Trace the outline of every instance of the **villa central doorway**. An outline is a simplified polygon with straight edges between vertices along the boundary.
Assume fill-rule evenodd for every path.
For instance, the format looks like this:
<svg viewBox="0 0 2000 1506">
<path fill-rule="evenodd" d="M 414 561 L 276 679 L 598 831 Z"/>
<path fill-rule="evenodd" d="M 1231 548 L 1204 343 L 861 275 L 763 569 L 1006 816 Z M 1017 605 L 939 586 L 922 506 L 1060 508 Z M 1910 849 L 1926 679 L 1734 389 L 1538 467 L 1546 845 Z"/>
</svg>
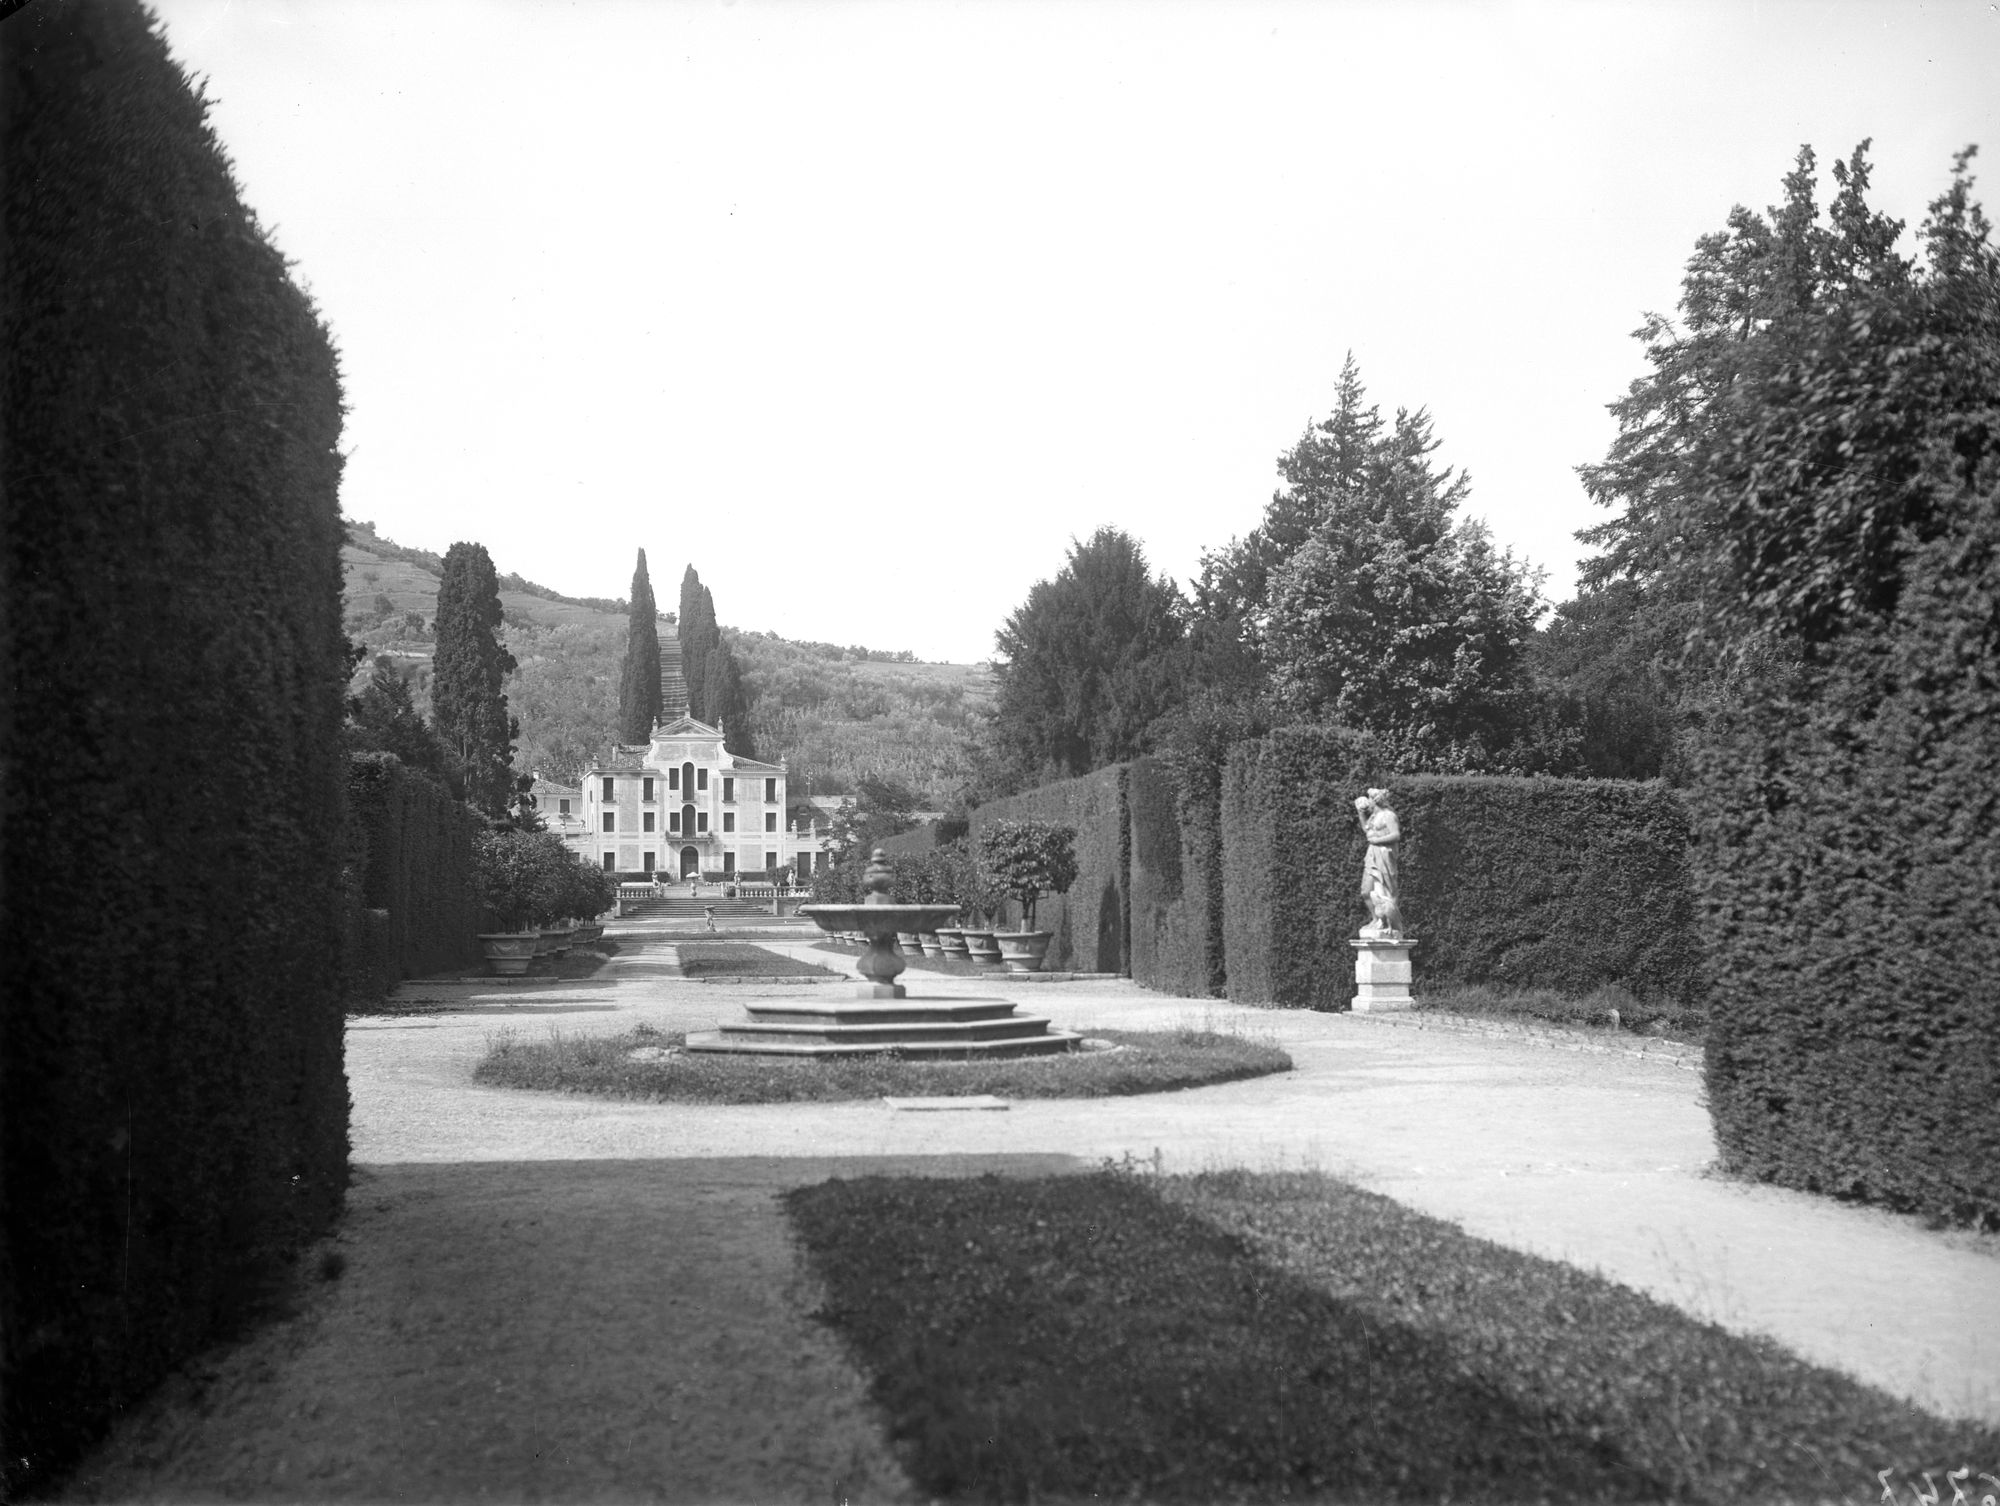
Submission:
<svg viewBox="0 0 2000 1506">
<path fill-rule="evenodd" d="M 697 877 L 699 873 L 700 850 L 693 846 L 686 846 L 680 852 L 680 878 L 687 879 Z"/>
</svg>

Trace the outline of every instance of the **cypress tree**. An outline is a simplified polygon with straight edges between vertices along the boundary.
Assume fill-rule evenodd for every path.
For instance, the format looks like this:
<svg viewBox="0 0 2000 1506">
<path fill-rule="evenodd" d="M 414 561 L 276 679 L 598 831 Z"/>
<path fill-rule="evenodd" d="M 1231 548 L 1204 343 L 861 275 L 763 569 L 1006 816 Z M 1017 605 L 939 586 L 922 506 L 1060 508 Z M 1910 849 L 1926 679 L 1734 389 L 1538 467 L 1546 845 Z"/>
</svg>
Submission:
<svg viewBox="0 0 2000 1506">
<path fill-rule="evenodd" d="M 496 572 L 487 550 L 481 544 L 454 542 L 445 558 L 438 596 L 432 701 L 434 729 L 460 765 L 467 801 L 495 818 L 505 816 L 512 793 L 513 738 L 518 725 L 509 718 L 503 683 L 517 662 L 495 636 L 502 620 Z"/>
<path fill-rule="evenodd" d="M 719 640 L 707 655 L 706 680 L 710 690 L 712 721 L 725 728 L 727 744 L 731 751 L 746 757 L 757 757 L 738 665 L 731 650 Z"/>
<path fill-rule="evenodd" d="M 646 743 L 661 712 L 660 681 L 660 652 L 656 626 L 657 610 L 649 579 L 645 551 L 640 548 L 631 588 L 627 644 L 620 685 L 619 720 L 619 741 L 628 744 Z"/>
<path fill-rule="evenodd" d="M 685 572 L 681 586 L 677 630 L 683 649 L 683 667 L 688 689 L 690 715 L 699 720 L 708 720 L 705 676 L 707 643 L 703 620 L 703 609 L 707 594 L 694 567 L 690 563 Z"/>
</svg>

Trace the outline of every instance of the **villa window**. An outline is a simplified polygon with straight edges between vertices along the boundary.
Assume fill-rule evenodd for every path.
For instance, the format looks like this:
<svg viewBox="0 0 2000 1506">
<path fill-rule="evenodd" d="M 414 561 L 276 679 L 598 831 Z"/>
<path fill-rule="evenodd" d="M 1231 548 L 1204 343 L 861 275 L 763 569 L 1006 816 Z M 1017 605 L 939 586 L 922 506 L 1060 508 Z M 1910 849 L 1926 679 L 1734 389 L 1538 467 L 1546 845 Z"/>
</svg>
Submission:
<svg viewBox="0 0 2000 1506">
<path fill-rule="evenodd" d="M 733 777 L 723 777 L 722 782 L 722 802 L 727 803 L 733 803 L 735 798 L 734 791 L 735 781 Z"/>
<path fill-rule="evenodd" d="M 602 799 L 607 802 L 613 801 L 615 797 L 615 779 L 605 776 L 602 780 Z"/>
<path fill-rule="evenodd" d="M 607 811 L 601 814 L 602 831 L 609 833 L 615 831 L 615 813 Z"/>
<path fill-rule="evenodd" d="M 655 823 L 656 817 L 654 812 L 649 811 L 642 814 L 642 829 L 646 832 L 652 832 L 656 830 Z"/>
<path fill-rule="evenodd" d="M 681 829 L 681 816 L 679 812 L 669 812 L 669 832 L 678 833 Z"/>
<path fill-rule="evenodd" d="M 699 812 L 697 818 L 697 834 L 706 833 L 709 829 L 709 814 L 705 812 Z"/>
<path fill-rule="evenodd" d="M 680 788 L 680 771 L 676 768 L 670 768 L 668 772 L 668 789 L 673 792 Z"/>
<path fill-rule="evenodd" d="M 654 852 L 648 851 L 642 855 L 642 869 L 649 874 L 655 870 L 656 862 L 656 856 Z"/>
<path fill-rule="evenodd" d="M 609 872 L 615 871 L 615 855 L 611 852 L 604 852 L 602 856 L 602 867 L 604 871 Z"/>
<path fill-rule="evenodd" d="M 766 850 L 766 861 L 765 865 L 767 872 L 774 871 L 779 867 L 779 854 L 772 850 Z"/>
<path fill-rule="evenodd" d="M 642 780 L 642 801 L 649 802 L 654 800 L 654 792 L 655 780 L 649 777 Z"/>
<path fill-rule="evenodd" d="M 777 781 L 775 777 L 765 779 L 765 790 L 764 799 L 766 803 L 774 804 L 778 802 Z"/>
<path fill-rule="evenodd" d="M 773 833 L 778 830 L 777 821 L 777 815 L 776 811 L 766 812 L 764 830 L 768 833 Z"/>
<path fill-rule="evenodd" d="M 723 815 L 723 825 L 722 830 L 726 833 L 732 833 L 736 830 L 735 821 L 735 813 L 726 811 Z"/>
<path fill-rule="evenodd" d="M 569 798 L 562 798 L 558 800 L 558 814 L 562 816 L 567 816 L 571 814 L 571 804 Z"/>
<path fill-rule="evenodd" d="M 726 851 L 723 855 L 725 873 L 733 875 L 735 871 L 735 853 Z"/>
<path fill-rule="evenodd" d="M 697 790 L 706 790 L 708 786 L 708 770 L 704 767 L 696 770 L 696 784 Z"/>
</svg>

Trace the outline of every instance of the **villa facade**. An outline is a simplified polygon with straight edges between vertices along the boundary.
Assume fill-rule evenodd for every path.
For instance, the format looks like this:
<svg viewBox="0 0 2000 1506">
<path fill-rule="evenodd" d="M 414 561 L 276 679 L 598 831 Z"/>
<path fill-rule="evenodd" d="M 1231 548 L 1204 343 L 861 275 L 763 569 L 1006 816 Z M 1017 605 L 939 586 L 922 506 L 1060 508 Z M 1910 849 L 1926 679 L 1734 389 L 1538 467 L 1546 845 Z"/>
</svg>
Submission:
<svg viewBox="0 0 2000 1506">
<path fill-rule="evenodd" d="M 788 873 L 803 883 L 825 862 L 826 825 L 816 820 L 789 822 L 786 767 L 733 754 L 726 746 L 725 730 L 689 716 L 677 640 L 662 638 L 662 688 L 666 711 L 645 745 L 619 745 L 585 771 L 579 788 L 538 781 L 534 790 L 545 824 L 591 865 L 625 875 L 656 874 L 662 882 L 702 878 L 774 878 Z"/>
</svg>

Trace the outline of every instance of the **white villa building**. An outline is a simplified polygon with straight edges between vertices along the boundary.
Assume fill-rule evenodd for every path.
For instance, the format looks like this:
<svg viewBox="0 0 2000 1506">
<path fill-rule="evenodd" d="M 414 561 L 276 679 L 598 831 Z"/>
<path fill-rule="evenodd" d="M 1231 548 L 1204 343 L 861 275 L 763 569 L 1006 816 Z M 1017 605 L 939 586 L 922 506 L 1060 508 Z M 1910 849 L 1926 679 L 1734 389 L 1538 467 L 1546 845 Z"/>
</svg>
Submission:
<svg viewBox="0 0 2000 1506">
<path fill-rule="evenodd" d="M 657 874 L 663 883 L 691 878 L 774 879 L 789 869 L 795 881 L 803 884 L 824 861 L 826 826 L 813 820 L 801 827 L 788 821 L 786 766 L 747 758 L 728 751 L 725 730 L 689 716 L 678 638 L 662 635 L 662 715 L 646 745 L 620 745 L 585 771 L 580 789 L 537 780 L 534 790 L 545 824 L 593 866 L 628 875 Z"/>
</svg>

